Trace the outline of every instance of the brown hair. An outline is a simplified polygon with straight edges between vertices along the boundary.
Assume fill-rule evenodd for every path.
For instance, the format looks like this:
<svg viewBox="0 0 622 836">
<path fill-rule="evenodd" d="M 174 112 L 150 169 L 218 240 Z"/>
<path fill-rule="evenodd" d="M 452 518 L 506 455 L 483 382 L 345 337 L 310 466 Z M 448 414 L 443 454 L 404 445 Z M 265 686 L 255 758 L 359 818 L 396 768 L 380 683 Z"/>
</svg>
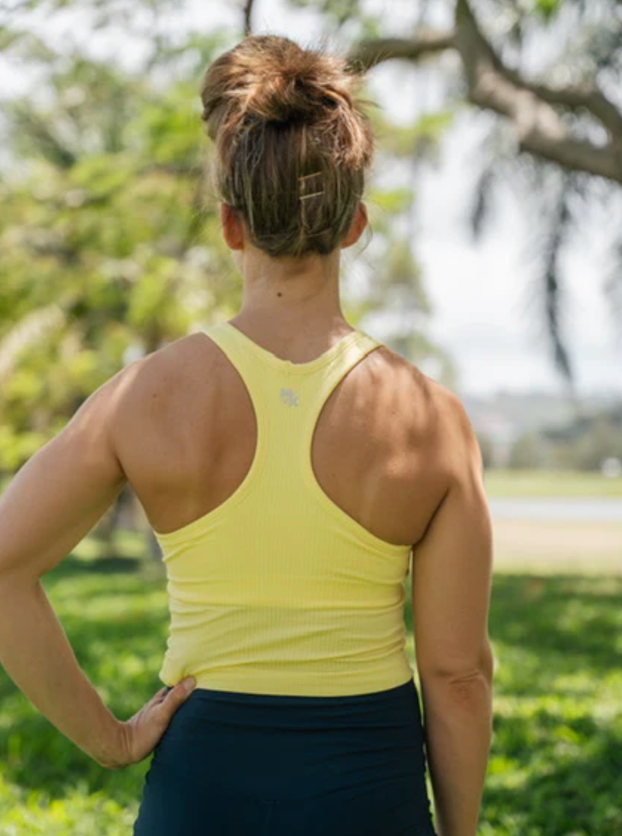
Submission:
<svg viewBox="0 0 622 836">
<path fill-rule="evenodd" d="M 374 159 L 374 138 L 370 121 L 361 108 L 362 103 L 376 104 L 355 97 L 364 76 L 346 69 L 346 59 L 327 52 L 325 47 L 303 48 L 288 38 L 274 35 L 250 35 L 207 67 L 201 85 L 202 115 L 209 136 L 217 146 L 211 180 L 222 200 L 241 213 L 252 243 L 274 257 L 289 255 L 299 257 L 313 252 L 327 254 L 335 249 L 347 234 L 364 190 L 364 176 Z"/>
</svg>

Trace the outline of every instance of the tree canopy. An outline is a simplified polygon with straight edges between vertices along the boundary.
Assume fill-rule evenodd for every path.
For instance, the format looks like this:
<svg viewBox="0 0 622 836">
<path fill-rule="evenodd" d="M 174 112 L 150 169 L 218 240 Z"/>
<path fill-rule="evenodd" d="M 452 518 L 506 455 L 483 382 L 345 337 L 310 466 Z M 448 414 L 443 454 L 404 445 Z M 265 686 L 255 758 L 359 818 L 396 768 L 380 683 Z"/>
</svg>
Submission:
<svg viewBox="0 0 622 836">
<path fill-rule="evenodd" d="M 209 322 L 231 315 L 239 308 L 242 286 L 220 234 L 216 200 L 208 192 L 203 170 L 211 152 L 199 118 L 198 79 L 206 64 L 252 29 L 262 0 L 241 4 L 237 29 L 179 30 L 165 17 L 185 7 L 167 0 L 121 0 L 103 5 L 95 0 L 16 1 L 0 9 L 0 44 L 5 60 L 29 70 L 37 79 L 27 93 L 3 101 L 4 145 L 9 155 L 0 188 L 0 469 L 15 469 L 59 429 L 86 396 L 126 363 Z M 371 312 L 390 310 L 399 317 L 397 330 L 386 342 L 450 387 L 459 384 L 450 356 L 426 334 L 432 310 L 417 256 L 413 209 L 417 201 L 417 170 L 435 159 L 441 138 L 464 108 L 493 113 L 473 201 L 471 229 L 480 238 L 494 209 L 494 190 L 508 181 L 524 191 L 541 267 L 542 304 L 558 369 L 572 384 L 573 370 L 562 318 L 564 276 L 559 263 L 565 243 L 581 233 L 581 219 L 597 204 L 618 212 L 622 174 L 622 116 L 618 102 L 622 59 L 622 3 L 613 0 L 510 3 L 458 0 L 446 28 L 427 23 L 434 2 L 421 3 L 408 31 L 392 32 L 383 4 L 350 0 L 288 0 L 292 8 L 312 7 L 346 52 L 351 67 L 369 70 L 388 61 L 436 67 L 446 81 L 444 105 L 409 124 L 394 124 L 380 104 L 369 111 L 378 139 L 377 164 L 366 195 L 373 235 L 344 267 L 344 311 L 355 324 Z M 88 37 L 67 48 L 28 21 L 34 11 L 48 16 L 84 13 L 93 33 L 123 27 L 144 53 L 134 68 L 92 54 Z M 612 268 L 606 290 L 613 311 L 621 307 L 622 226 L 611 223 Z M 555 36 L 558 54 L 535 73 L 525 68 L 533 39 Z"/>
</svg>

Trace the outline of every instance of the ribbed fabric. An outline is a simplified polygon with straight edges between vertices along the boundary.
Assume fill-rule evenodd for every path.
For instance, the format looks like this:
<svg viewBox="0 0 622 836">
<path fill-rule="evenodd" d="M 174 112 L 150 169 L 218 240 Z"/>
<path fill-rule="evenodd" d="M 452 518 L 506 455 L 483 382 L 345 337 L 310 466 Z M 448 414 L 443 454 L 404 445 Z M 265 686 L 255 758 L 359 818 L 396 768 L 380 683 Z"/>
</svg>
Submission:
<svg viewBox="0 0 622 836">
<path fill-rule="evenodd" d="M 220 347 L 242 377 L 254 407 L 257 424 L 257 448 L 251 468 L 238 488 L 218 508 L 170 533 L 154 533 L 160 545 L 166 569 L 170 616 L 169 636 L 159 678 L 170 687 L 191 673 L 201 688 L 256 694 L 315 696 L 345 696 L 381 691 L 401 685 L 414 677 L 407 654 L 403 607 L 411 544 L 392 545 L 371 533 L 330 500 L 315 478 L 311 463 L 311 439 L 321 408 L 336 385 L 353 366 L 382 343 L 356 329 L 315 360 L 300 365 L 278 358 L 226 321 L 202 329 Z"/>
</svg>

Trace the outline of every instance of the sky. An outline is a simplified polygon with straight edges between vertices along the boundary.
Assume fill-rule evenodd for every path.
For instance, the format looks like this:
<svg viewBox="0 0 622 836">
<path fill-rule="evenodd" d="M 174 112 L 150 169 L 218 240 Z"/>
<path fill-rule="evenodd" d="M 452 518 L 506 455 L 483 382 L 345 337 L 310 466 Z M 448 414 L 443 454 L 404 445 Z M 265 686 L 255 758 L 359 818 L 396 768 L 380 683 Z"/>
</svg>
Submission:
<svg viewBox="0 0 622 836">
<path fill-rule="evenodd" d="M 419 167 L 417 177 L 416 229 L 412 248 L 422 268 L 424 286 L 434 309 L 427 332 L 453 355 L 458 369 L 458 389 L 471 395 L 492 396 L 497 389 L 524 393 L 533 389 L 562 394 L 565 386 L 554 369 L 536 285 L 540 266 L 533 256 L 531 216 L 523 195 L 509 184 L 497 192 L 493 222 L 480 243 L 468 237 L 466 223 L 481 155 L 481 137 L 490 120 L 470 109 L 462 113 L 442 141 L 439 164 Z M 576 374 L 578 394 L 622 393 L 622 323 L 615 327 L 601 288 L 606 269 L 605 246 L 610 240 L 603 230 L 622 226 L 622 201 L 618 202 L 618 217 L 587 217 L 573 248 L 567 250 L 563 260 L 565 308 L 563 326 Z M 372 91 L 395 121 L 406 123 L 441 106 L 445 80 L 434 64 L 417 68 L 394 62 L 375 67 L 369 75 Z M 303 43 L 320 32 L 316 16 L 306 11 L 289 11 L 281 0 L 256 0 L 253 31 L 286 34 Z M 240 26 L 241 12 L 236 3 L 192 1 L 184 15 L 171 17 L 169 25 L 213 28 L 223 25 Z M 372 0 L 386 12 L 387 34 L 402 34 L 412 23 L 412 6 L 392 0 Z M 119 55 L 118 40 L 105 34 L 89 35 L 92 51 Z M 80 29 L 74 12 L 58 19 L 56 33 L 59 38 Z M 9 85 L 18 91 L 19 79 L 15 68 L 0 65 L 3 97 Z M 368 321 L 364 329 L 380 339 L 386 338 L 387 320 L 380 317 Z M 446 3 L 431 3 L 434 24 L 446 26 Z M 540 48 L 531 55 L 531 69 L 536 71 L 550 52 Z M 53 31 L 49 18 L 42 22 L 49 36 Z M 441 59 L 450 65 L 455 56 L 446 55 Z M 123 52 L 131 64 L 131 51 Z"/>
</svg>

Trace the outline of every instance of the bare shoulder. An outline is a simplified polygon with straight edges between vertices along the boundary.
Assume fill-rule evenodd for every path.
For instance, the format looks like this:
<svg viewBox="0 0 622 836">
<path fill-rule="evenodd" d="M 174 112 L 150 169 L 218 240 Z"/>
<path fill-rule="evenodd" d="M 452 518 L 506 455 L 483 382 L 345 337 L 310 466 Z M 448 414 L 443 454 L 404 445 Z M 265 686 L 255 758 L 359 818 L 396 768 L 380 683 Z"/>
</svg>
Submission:
<svg viewBox="0 0 622 836">
<path fill-rule="evenodd" d="M 454 442 L 472 453 L 480 450 L 474 428 L 463 402 L 458 395 L 447 387 L 432 380 L 434 394 L 438 407 L 438 413 L 443 425 L 443 429 Z"/>
<path fill-rule="evenodd" d="M 129 409 L 136 408 L 141 402 L 147 405 L 153 400 L 160 399 L 160 405 L 166 403 L 187 380 L 193 375 L 203 342 L 199 333 L 181 337 L 146 355 L 129 363 L 116 376 L 115 395 L 119 408 Z M 210 357 L 208 352 L 204 356 Z"/>
<path fill-rule="evenodd" d="M 412 404 L 415 408 L 411 413 L 418 418 L 436 419 L 436 411 L 439 405 L 437 401 L 437 383 L 422 372 L 420 368 L 392 349 L 387 344 L 383 344 L 378 349 L 372 352 L 368 359 L 368 365 L 375 392 L 381 392 L 385 389 L 391 390 L 393 397 L 397 392 L 400 396 L 399 405 L 405 406 L 407 412 L 411 412 L 407 405 Z"/>
<path fill-rule="evenodd" d="M 170 423 L 169 416 L 177 411 L 184 400 L 182 396 L 187 390 L 200 367 L 199 358 L 203 359 L 203 366 L 209 366 L 209 352 L 201 353 L 202 342 L 200 334 L 192 334 L 177 339 L 154 351 L 129 363 L 105 384 L 109 390 L 108 405 L 113 427 L 113 440 L 118 450 L 127 449 L 129 439 L 136 438 L 137 433 L 143 433 L 147 424 L 156 430 L 163 427 L 165 422 Z"/>
<path fill-rule="evenodd" d="M 371 373 L 376 375 L 378 385 L 387 378 L 391 379 L 392 389 L 403 394 L 398 402 L 404 405 L 404 410 L 411 420 L 413 428 L 424 437 L 432 449 L 439 465 L 444 461 L 450 469 L 457 461 L 456 453 L 461 450 L 467 459 L 479 456 L 480 449 L 475 432 L 463 402 L 455 392 L 427 375 L 416 365 L 388 347 L 384 345 L 371 355 L 376 355 L 376 361 Z"/>
</svg>

